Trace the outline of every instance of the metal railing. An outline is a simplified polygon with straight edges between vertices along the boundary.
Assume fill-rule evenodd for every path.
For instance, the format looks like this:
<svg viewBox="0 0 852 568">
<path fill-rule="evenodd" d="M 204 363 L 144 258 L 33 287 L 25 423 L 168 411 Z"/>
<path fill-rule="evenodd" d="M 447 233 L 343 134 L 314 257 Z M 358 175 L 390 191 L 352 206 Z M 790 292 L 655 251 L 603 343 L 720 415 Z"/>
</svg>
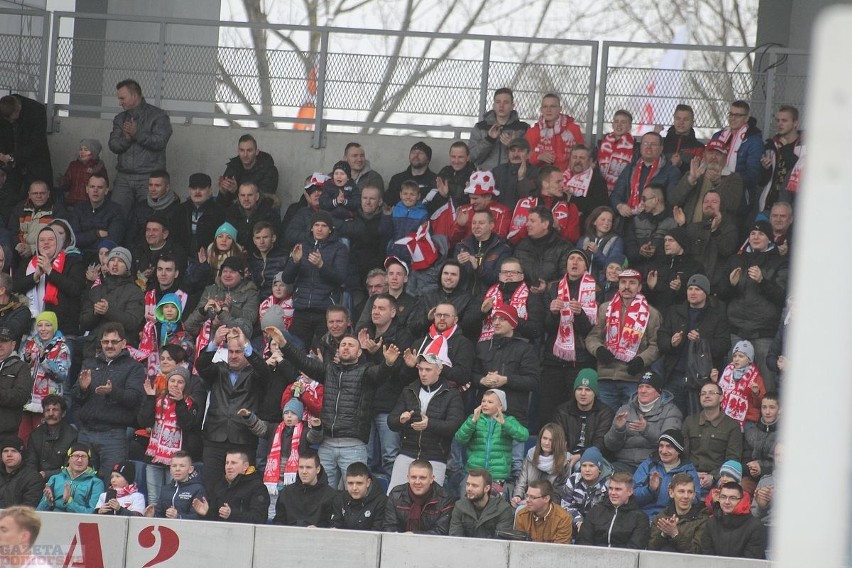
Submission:
<svg viewBox="0 0 852 568">
<path fill-rule="evenodd" d="M 22 7 L 20 8 L 0 8 L 0 16 L 4 21 L 4 32 L 0 34 L 0 90 L 31 94 L 40 100 L 45 100 L 45 83 L 48 76 L 48 52 L 51 20 L 50 13 L 36 8 Z M 18 33 L 11 32 L 18 21 Z"/>
</svg>

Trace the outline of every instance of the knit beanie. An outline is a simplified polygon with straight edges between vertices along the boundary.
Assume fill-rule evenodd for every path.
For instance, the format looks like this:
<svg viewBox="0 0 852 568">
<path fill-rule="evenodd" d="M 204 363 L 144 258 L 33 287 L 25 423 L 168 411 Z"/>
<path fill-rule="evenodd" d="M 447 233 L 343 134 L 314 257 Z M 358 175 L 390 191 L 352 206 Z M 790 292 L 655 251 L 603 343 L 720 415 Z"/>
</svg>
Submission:
<svg viewBox="0 0 852 568">
<path fill-rule="evenodd" d="M 131 461 L 128 460 L 117 463 L 113 466 L 112 472 L 117 473 L 124 477 L 128 484 L 133 484 L 135 480 L 136 471 L 135 466 Z"/>
<path fill-rule="evenodd" d="M 507 410 L 507 403 L 506 396 L 504 391 L 499 389 L 490 389 L 483 394 L 489 394 L 489 393 L 493 394 L 497 397 L 500 402 L 502 406 L 502 411 L 505 413 Z"/>
<path fill-rule="evenodd" d="M 35 322 L 36 326 L 40 321 L 45 321 L 49 323 L 53 326 L 54 331 L 58 331 L 58 321 L 57 316 L 54 312 L 50 311 L 43 311 L 36 317 Z"/>
<path fill-rule="evenodd" d="M 743 470 L 740 462 L 733 460 L 729 460 L 724 462 L 720 469 L 720 481 L 722 476 L 727 476 L 733 478 L 738 483 L 742 483 Z"/>
<path fill-rule="evenodd" d="M 653 371 L 649 371 L 644 373 L 640 379 L 639 384 L 646 384 L 652 386 L 658 393 L 662 394 L 665 383 L 664 377 Z"/>
<path fill-rule="evenodd" d="M 594 392 L 597 397 L 598 393 L 598 374 L 595 369 L 585 368 L 580 370 L 574 382 L 573 389 L 575 391 L 582 386 L 588 387 Z"/>
<path fill-rule="evenodd" d="M 330 213 L 324 210 L 317 210 L 313 215 L 311 219 L 311 226 L 319 222 L 321 223 L 325 223 L 329 228 L 333 230 L 334 226 L 332 217 L 331 217 Z"/>
<path fill-rule="evenodd" d="M 178 365 L 169 373 L 167 378 L 174 376 L 181 376 L 187 384 L 189 383 L 191 374 L 188 368 L 181 365 Z"/>
<path fill-rule="evenodd" d="M 659 439 L 659 442 L 666 441 L 676 449 L 681 456 L 684 453 L 685 447 L 683 435 L 679 429 L 670 429 L 663 432 Z"/>
<path fill-rule="evenodd" d="M 341 170 L 346 173 L 347 177 L 351 178 L 351 166 L 346 161 L 342 160 L 334 164 L 332 171 L 332 175 L 336 170 Z"/>
<path fill-rule="evenodd" d="M 0 453 L 7 448 L 13 448 L 23 455 L 24 449 L 24 444 L 22 440 L 17 436 L 13 435 L 9 435 L 3 437 L 0 441 Z"/>
<path fill-rule="evenodd" d="M 102 150 L 102 146 L 100 142 L 96 139 L 82 139 L 80 142 L 80 147 L 86 147 L 92 154 L 93 159 L 98 160 Z"/>
<path fill-rule="evenodd" d="M 700 288 L 706 295 L 710 296 L 710 284 L 709 280 L 705 275 L 701 274 L 695 274 L 688 279 L 687 287 L 691 286 L 695 286 Z"/>
<path fill-rule="evenodd" d="M 237 240 L 237 230 L 233 225 L 228 222 L 225 222 L 217 228 L 215 235 L 217 237 L 224 233 L 228 235 L 235 241 Z"/>
<path fill-rule="evenodd" d="M 272 326 L 279 330 L 283 334 L 286 330 L 284 323 L 284 310 L 278 304 L 272 304 L 264 313 L 260 320 L 260 328 L 264 331 L 267 327 Z"/>
<path fill-rule="evenodd" d="M 754 347 L 749 341 L 745 340 L 741 340 L 734 345 L 733 353 L 739 352 L 743 354 L 752 362 L 754 361 Z"/>
<path fill-rule="evenodd" d="M 288 412 L 288 411 L 292 412 L 301 419 L 303 415 L 304 411 L 304 404 L 298 399 L 294 397 L 289 400 L 288 401 L 283 408 L 282 414 Z"/>
<path fill-rule="evenodd" d="M 596 447 L 592 446 L 584 450 L 580 459 L 580 466 L 584 463 L 590 462 L 595 464 L 599 469 L 603 469 L 602 464 L 603 459 L 601 451 Z"/>
<path fill-rule="evenodd" d="M 109 251 L 107 258 L 108 263 L 112 258 L 117 258 L 122 261 L 125 265 L 127 270 L 130 271 L 132 264 L 132 256 L 129 250 L 123 247 L 116 247 Z"/>
</svg>

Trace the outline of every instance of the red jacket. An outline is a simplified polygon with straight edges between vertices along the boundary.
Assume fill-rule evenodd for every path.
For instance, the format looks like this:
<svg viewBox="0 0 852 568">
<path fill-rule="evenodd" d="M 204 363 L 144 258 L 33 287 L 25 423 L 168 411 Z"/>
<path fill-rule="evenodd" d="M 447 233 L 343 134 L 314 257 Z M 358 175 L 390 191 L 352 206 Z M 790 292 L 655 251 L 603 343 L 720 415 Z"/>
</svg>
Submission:
<svg viewBox="0 0 852 568">
<path fill-rule="evenodd" d="M 563 171 L 568 169 L 570 152 L 574 144 L 585 144 L 585 140 L 582 132 L 578 124 L 572 120 L 567 127 L 573 137 L 573 144 L 567 145 L 560 135 L 554 135 L 552 141 L 555 158 L 554 165 L 558 167 Z M 539 151 L 537 150 L 541 137 L 540 125 L 537 123 L 525 132 L 525 136 L 530 145 L 531 151 L 529 160 L 534 166 L 539 167 L 545 164 L 539 160 Z"/>
<path fill-rule="evenodd" d="M 578 207 L 573 203 L 560 199 L 551 201 L 551 208 L 557 229 L 562 238 L 572 243 L 576 243 L 580 237 L 580 217 Z M 541 201 L 548 199 L 535 196 L 531 196 L 521 199 L 516 206 L 512 218 L 508 241 L 515 247 L 527 234 L 526 222 L 529 212 L 538 205 L 547 205 Z"/>
<path fill-rule="evenodd" d="M 88 201 L 88 196 L 86 190 L 87 183 L 90 177 L 96 173 L 105 177 L 109 183 L 107 172 L 103 161 L 99 160 L 84 163 L 78 160 L 73 160 L 69 165 L 63 177 L 62 187 L 66 193 L 65 200 L 68 205 L 73 205 L 78 203 Z"/>
</svg>

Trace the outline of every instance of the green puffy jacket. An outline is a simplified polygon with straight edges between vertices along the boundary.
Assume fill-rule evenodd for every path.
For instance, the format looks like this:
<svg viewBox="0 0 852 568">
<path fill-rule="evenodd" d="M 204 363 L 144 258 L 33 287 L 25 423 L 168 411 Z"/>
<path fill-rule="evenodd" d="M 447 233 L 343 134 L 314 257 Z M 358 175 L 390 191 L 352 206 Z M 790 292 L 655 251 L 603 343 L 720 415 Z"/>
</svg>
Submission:
<svg viewBox="0 0 852 568">
<path fill-rule="evenodd" d="M 484 468 L 491 473 L 494 479 L 500 481 L 510 478 L 512 467 L 512 441 L 525 442 L 529 437 L 529 431 L 515 417 L 504 415 L 504 424 L 500 424 L 491 417 L 483 415 L 474 423 L 472 414 L 466 420 L 455 434 L 456 440 L 468 446 L 467 469 Z"/>
</svg>

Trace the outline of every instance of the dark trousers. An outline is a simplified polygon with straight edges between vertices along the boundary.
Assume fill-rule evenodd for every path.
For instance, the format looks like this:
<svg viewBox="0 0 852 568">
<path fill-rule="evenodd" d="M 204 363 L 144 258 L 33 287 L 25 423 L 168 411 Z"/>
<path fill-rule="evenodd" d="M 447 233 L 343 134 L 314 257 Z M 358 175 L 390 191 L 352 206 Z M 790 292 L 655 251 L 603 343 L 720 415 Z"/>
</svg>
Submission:
<svg viewBox="0 0 852 568">
<path fill-rule="evenodd" d="M 540 427 L 550 422 L 558 406 L 572 399 L 573 395 L 573 385 L 578 373 L 585 365 L 565 362 L 565 364 L 557 365 L 546 364 L 542 366 L 539 385 L 539 401 L 538 422 Z"/>
<path fill-rule="evenodd" d="M 315 347 L 319 340 L 327 331 L 326 316 L 324 311 L 303 310 L 295 310 L 294 317 L 289 332 L 299 338 L 308 349 Z"/>
</svg>

